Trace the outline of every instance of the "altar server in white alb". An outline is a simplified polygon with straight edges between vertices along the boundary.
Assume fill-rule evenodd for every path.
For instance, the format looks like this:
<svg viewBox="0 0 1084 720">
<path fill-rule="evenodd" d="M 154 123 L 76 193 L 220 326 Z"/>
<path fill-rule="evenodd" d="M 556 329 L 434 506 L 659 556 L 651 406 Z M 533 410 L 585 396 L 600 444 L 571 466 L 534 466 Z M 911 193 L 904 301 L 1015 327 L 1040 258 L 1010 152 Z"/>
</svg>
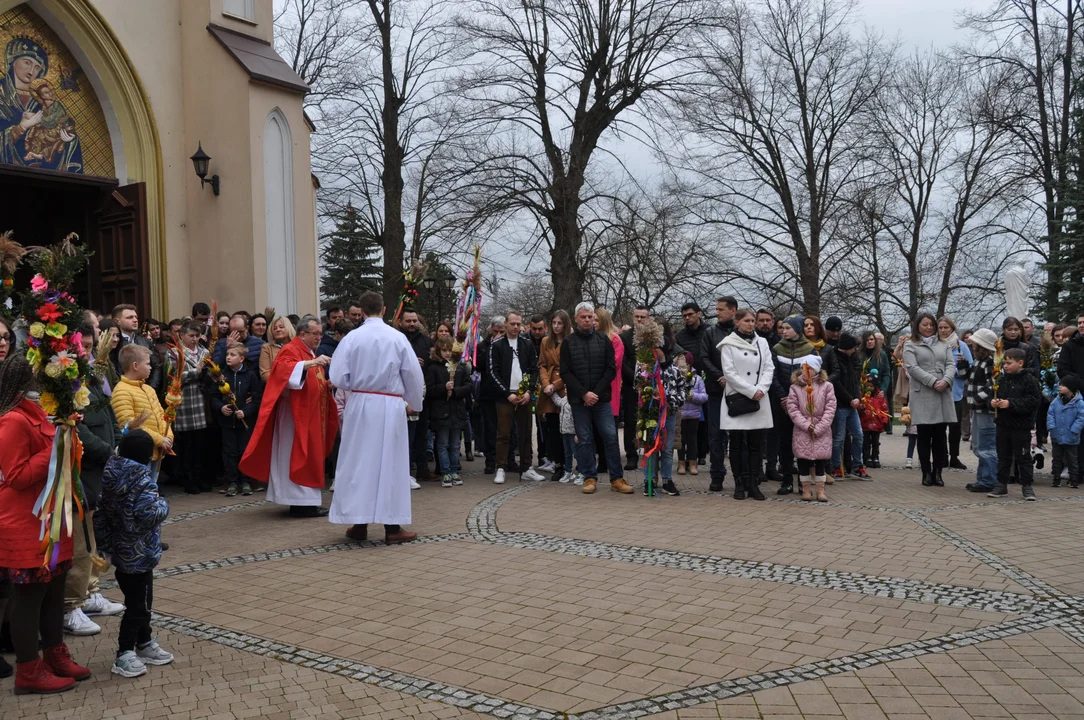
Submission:
<svg viewBox="0 0 1084 720">
<path fill-rule="evenodd" d="M 346 533 L 349 538 L 359 541 L 367 540 L 367 523 L 385 524 L 385 539 L 388 544 L 408 542 L 416 538 L 416 533 L 406 531 L 400 526 L 411 523 L 410 466 L 407 408 L 420 409 L 423 399 L 424 379 L 415 353 L 404 335 L 383 321 L 384 307 L 381 295 L 366 291 L 358 301 L 365 316 L 364 322 L 341 340 L 330 365 L 330 381 L 337 388 L 347 392 L 336 476 L 336 487 L 329 518 L 332 523 L 352 525 Z"/>
</svg>

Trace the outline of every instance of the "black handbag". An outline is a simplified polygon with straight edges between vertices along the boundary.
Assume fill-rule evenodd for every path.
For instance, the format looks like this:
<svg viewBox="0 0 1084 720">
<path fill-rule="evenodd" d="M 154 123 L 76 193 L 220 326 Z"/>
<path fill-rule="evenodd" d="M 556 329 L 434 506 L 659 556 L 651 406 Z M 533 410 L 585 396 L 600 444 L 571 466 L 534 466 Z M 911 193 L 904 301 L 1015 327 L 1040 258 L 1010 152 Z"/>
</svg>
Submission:
<svg viewBox="0 0 1084 720">
<path fill-rule="evenodd" d="M 760 408 L 760 400 L 754 400 L 739 392 L 735 392 L 724 396 L 727 407 L 727 414 L 731 417 L 736 417 L 757 412 Z M 758 366 L 757 381 L 755 384 L 759 384 L 759 380 L 761 372 Z"/>
</svg>

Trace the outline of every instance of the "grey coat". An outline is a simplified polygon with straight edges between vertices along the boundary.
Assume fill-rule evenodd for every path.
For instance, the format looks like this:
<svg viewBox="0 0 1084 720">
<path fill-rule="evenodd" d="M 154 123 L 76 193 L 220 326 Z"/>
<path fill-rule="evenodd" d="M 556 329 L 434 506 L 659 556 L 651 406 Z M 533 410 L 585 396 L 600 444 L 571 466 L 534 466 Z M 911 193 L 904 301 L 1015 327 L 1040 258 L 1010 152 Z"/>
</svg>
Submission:
<svg viewBox="0 0 1084 720">
<path fill-rule="evenodd" d="M 908 342 L 904 344 L 903 364 L 910 378 L 910 394 L 909 403 L 913 425 L 923 425 L 956 422 L 956 416 L 952 390 L 956 374 L 956 368 L 951 347 L 939 341 L 930 346 Z M 944 392 L 935 391 L 933 387 L 938 380 L 944 380 L 948 386 Z"/>
</svg>

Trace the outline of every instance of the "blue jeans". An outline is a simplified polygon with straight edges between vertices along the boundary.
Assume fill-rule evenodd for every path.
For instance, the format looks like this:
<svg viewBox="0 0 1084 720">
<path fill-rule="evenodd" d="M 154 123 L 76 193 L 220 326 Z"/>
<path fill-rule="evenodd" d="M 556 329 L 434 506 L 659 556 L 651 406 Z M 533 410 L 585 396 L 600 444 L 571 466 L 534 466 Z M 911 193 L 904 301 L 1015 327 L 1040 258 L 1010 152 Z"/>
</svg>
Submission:
<svg viewBox="0 0 1084 720">
<path fill-rule="evenodd" d="M 710 460 L 710 469 L 709 474 L 712 481 L 722 481 L 726 474 L 725 460 L 727 456 L 729 440 L 728 432 L 720 428 L 722 407 L 725 403 L 723 394 L 716 396 L 710 396 L 705 406 L 707 419 L 708 445 Z"/>
<path fill-rule="evenodd" d="M 993 489 L 997 483 L 997 465 L 996 428 L 993 414 L 973 412 L 971 426 L 971 443 L 973 451 L 978 459 L 978 465 L 976 473 L 976 485 L 986 489 Z"/>
<path fill-rule="evenodd" d="M 445 428 L 435 430 L 435 441 L 436 453 L 440 468 L 445 474 L 458 474 L 461 469 L 459 458 L 461 429 Z"/>
<path fill-rule="evenodd" d="M 575 434 L 561 434 L 565 455 L 566 473 L 571 473 L 573 469 L 573 462 L 576 456 L 577 448 L 576 438 Z"/>
<path fill-rule="evenodd" d="M 590 407 L 578 404 L 572 405 L 577 437 L 577 469 L 587 479 L 597 479 L 597 467 L 595 453 L 594 431 L 597 430 L 602 439 L 611 482 L 623 478 L 620 450 L 617 438 L 617 432 L 610 402 L 601 401 Z"/>
<path fill-rule="evenodd" d="M 842 463 L 842 454 L 845 437 L 848 433 L 851 437 L 851 469 L 856 470 L 863 465 L 862 458 L 863 435 L 858 412 L 855 408 L 837 408 L 833 423 L 833 443 L 832 468 L 840 468 Z"/>
<path fill-rule="evenodd" d="M 677 417 L 681 410 L 669 411 L 669 409 L 665 429 L 664 445 L 659 450 L 659 459 L 656 481 L 661 478 L 661 483 L 672 480 L 673 462 L 673 452 Z"/>
</svg>

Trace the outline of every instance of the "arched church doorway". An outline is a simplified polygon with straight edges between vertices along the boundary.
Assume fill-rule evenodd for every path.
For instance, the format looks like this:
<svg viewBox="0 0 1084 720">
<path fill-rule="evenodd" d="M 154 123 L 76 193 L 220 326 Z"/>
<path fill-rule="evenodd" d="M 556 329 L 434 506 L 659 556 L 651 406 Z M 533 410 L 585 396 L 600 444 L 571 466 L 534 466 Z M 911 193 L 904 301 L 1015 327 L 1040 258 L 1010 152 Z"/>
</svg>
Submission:
<svg viewBox="0 0 1084 720">
<path fill-rule="evenodd" d="M 13 5 L 0 0 L 0 47 L 4 52 L 0 78 L 0 231 L 14 230 L 16 240 L 25 245 L 52 244 L 74 231 L 93 252 L 88 272 L 77 281 L 78 300 L 86 307 L 107 311 L 118 303 L 134 303 L 147 315 L 162 307 L 165 294 L 160 207 L 161 182 L 157 143 L 148 105 L 120 47 L 86 0 L 41 0 Z M 27 287 L 27 277 L 19 277 L 16 287 Z"/>
</svg>

